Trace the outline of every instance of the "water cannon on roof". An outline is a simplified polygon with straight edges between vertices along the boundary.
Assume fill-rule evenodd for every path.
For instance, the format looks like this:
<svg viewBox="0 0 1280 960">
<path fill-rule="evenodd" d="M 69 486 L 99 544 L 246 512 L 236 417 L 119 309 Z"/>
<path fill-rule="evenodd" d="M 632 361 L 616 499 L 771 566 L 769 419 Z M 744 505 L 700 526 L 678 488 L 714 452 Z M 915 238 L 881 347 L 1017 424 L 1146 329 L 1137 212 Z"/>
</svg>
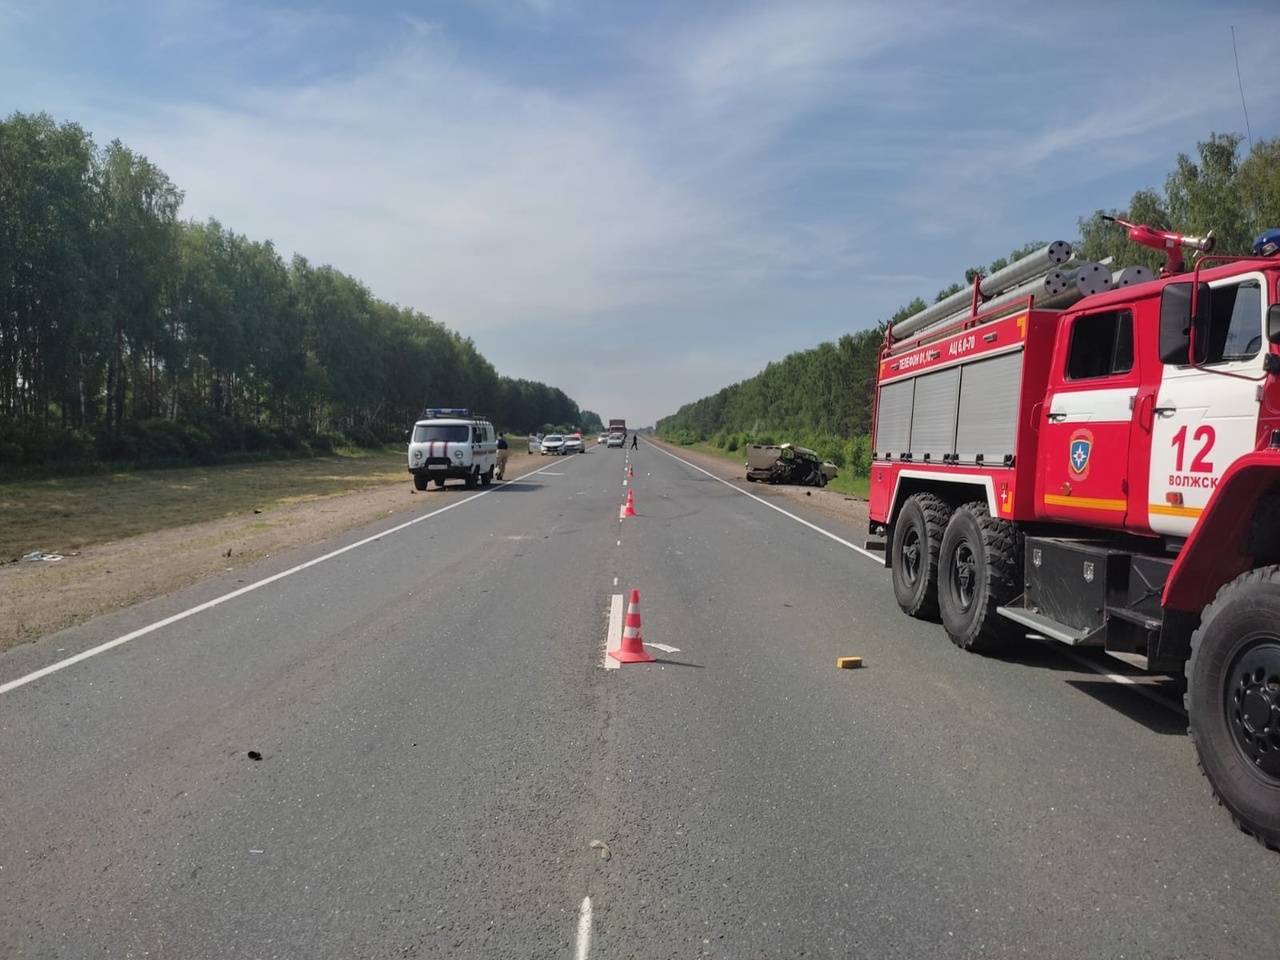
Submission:
<svg viewBox="0 0 1280 960">
<path fill-rule="evenodd" d="M 1185 265 L 1183 253 L 1184 247 L 1202 254 L 1210 253 L 1216 245 L 1216 239 L 1212 230 L 1202 237 L 1161 230 L 1146 225 L 1134 224 L 1114 216 L 1103 215 L 1102 219 L 1112 222 L 1125 229 L 1130 240 L 1141 245 L 1164 252 L 1166 256 L 1166 263 L 1160 272 L 1160 276 L 1166 277 L 1185 272 Z"/>
</svg>

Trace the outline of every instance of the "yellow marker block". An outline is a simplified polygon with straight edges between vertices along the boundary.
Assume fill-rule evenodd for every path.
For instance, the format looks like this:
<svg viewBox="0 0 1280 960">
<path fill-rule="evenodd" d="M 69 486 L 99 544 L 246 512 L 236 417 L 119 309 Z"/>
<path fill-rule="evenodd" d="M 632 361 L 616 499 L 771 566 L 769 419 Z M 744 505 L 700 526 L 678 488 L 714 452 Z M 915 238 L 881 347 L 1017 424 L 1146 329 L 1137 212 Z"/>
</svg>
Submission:
<svg viewBox="0 0 1280 960">
<path fill-rule="evenodd" d="M 836 661 L 837 668 L 844 669 L 857 669 L 863 666 L 862 657 L 852 656 L 846 657 L 838 657 Z"/>
</svg>

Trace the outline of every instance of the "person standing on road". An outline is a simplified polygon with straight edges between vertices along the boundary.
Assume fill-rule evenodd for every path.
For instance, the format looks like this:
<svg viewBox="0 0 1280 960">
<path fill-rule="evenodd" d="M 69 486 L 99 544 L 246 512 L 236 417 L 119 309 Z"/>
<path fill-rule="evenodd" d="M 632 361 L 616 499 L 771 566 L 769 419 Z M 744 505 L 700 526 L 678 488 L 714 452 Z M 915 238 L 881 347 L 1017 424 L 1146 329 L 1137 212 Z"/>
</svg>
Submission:
<svg viewBox="0 0 1280 960">
<path fill-rule="evenodd" d="M 637 434 L 633 432 L 632 435 L 632 440 L 631 449 L 638 449 L 638 438 Z"/>
<path fill-rule="evenodd" d="M 506 467 L 509 455 L 509 446 L 503 433 L 499 433 L 496 443 L 496 479 L 503 480 Z"/>
</svg>

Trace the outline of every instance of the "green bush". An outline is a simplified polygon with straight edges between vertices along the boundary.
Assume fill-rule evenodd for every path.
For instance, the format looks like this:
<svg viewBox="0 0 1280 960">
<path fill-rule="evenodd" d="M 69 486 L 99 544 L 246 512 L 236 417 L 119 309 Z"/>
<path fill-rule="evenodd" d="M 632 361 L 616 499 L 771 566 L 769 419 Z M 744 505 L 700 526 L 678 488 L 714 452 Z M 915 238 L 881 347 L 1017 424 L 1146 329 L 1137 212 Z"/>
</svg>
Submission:
<svg viewBox="0 0 1280 960">
<path fill-rule="evenodd" d="M 307 439 L 307 444 L 313 451 L 321 453 L 330 453 L 346 443 L 346 439 L 342 434 L 331 432 L 321 432 Z"/>
<path fill-rule="evenodd" d="M 351 442 L 361 447 L 370 448 L 381 447 L 382 441 L 372 429 L 364 425 L 354 427 L 348 431 L 348 436 Z"/>
<path fill-rule="evenodd" d="M 304 445 L 301 436 L 297 433 L 284 427 L 275 427 L 270 430 L 274 439 L 275 446 L 281 449 L 291 451 L 299 451 Z"/>
</svg>

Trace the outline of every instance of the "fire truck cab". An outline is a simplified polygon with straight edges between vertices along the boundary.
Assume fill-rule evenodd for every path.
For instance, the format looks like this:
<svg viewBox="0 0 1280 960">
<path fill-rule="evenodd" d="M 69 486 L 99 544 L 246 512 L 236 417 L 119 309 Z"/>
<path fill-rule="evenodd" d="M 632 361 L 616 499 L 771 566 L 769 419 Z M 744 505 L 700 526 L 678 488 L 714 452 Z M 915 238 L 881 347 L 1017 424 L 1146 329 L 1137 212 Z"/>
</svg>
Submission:
<svg viewBox="0 0 1280 960">
<path fill-rule="evenodd" d="M 976 291 L 969 316 L 897 342 L 887 335 L 878 376 L 871 474 L 870 533 L 882 539 L 897 601 L 909 615 L 940 619 L 952 641 L 966 650 L 987 651 L 1024 641 L 1029 633 L 1074 646 L 1097 647 L 1146 670 L 1186 674 L 1189 727 L 1205 774 L 1242 829 L 1280 850 L 1280 257 L 1216 258 L 1220 264 L 1086 297 L 1063 310 L 1037 309 L 1034 299 L 982 313 Z"/>
</svg>

